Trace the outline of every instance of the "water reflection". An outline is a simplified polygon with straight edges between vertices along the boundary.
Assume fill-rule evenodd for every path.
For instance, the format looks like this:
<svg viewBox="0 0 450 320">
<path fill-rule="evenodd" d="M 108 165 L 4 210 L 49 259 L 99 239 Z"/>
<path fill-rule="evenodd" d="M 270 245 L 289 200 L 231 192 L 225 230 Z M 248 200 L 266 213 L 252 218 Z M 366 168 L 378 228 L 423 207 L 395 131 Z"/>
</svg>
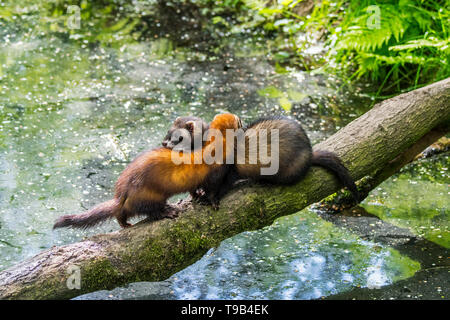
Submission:
<svg viewBox="0 0 450 320">
<path fill-rule="evenodd" d="M 363 206 L 368 212 L 377 216 L 384 220 L 400 227 L 408 228 L 417 235 L 448 249 L 450 248 L 450 213 L 448 205 L 450 178 L 448 170 L 450 163 L 450 158 L 448 152 L 435 156 L 430 159 L 422 159 L 403 168 L 400 173 L 393 178 L 386 181 L 373 191 Z"/>
<path fill-rule="evenodd" d="M 312 212 L 305 210 L 298 214 L 278 220 L 274 225 L 259 231 L 244 233 L 225 241 L 213 252 L 205 256 L 198 262 L 175 275 L 171 279 L 174 298 L 181 299 L 313 299 L 348 290 L 355 286 L 368 287 L 378 287 L 389 284 L 395 279 L 408 277 L 420 268 L 418 263 L 407 259 L 401 263 L 407 268 L 398 273 L 398 262 L 392 249 L 361 240 L 357 237 L 324 221 Z"/>
</svg>

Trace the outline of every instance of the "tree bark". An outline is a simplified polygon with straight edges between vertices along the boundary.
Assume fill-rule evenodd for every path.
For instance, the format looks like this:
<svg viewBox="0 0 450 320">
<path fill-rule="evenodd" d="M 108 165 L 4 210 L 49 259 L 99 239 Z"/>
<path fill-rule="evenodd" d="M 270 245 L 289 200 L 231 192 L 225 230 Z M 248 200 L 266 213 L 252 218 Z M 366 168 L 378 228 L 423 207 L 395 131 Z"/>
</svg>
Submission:
<svg viewBox="0 0 450 320">
<path fill-rule="evenodd" d="M 98 235 L 81 242 L 49 249 L 23 262 L 0 273 L 0 299 L 66 299 L 97 290 L 109 289 L 135 281 L 160 281 L 190 265 L 197 260 L 212 247 L 217 247 L 222 240 L 244 231 L 258 229 L 268 225 L 281 216 L 294 213 L 341 189 L 339 183 L 331 174 L 322 169 L 313 167 L 302 181 L 293 186 L 269 186 L 255 185 L 239 187 L 224 198 L 218 211 L 214 211 L 209 207 L 183 202 L 180 217 L 174 220 L 163 220 L 155 222 L 142 222 L 133 227 L 108 234 Z M 423 88 L 401 95 L 378 104 L 371 110 L 352 122 L 328 139 L 313 148 L 332 151 L 339 155 L 355 180 L 375 173 L 379 168 L 387 168 L 393 163 L 398 167 L 409 161 L 411 153 L 419 152 L 427 139 L 436 137 L 435 133 L 428 134 L 437 128 L 447 128 L 450 120 L 450 78 Z M 74 266 L 80 269 L 81 289 L 69 289 L 67 283 Z M 383 180 L 395 172 L 391 171 L 383 173 Z M 407 158 L 402 158 L 401 154 L 408 154 Z"/>
</svg>

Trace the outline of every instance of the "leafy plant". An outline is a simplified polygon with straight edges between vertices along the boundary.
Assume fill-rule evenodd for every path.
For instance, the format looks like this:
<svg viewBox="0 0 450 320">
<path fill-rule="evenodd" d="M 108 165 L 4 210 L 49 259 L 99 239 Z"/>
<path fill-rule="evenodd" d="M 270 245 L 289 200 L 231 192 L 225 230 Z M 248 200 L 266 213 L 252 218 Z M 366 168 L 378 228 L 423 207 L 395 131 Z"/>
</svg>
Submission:
<svg viewBox="0 0 450 320">
<path fill-rule="evenodd" d="M 352 77 L 370 79 L 381 84 L 377 96 L 383 91 L 388 92 L 398 92 L 404 89 L 413 89 L 419 86 L 445 78 L 450 75 L 450 69 L 448 63 L 450 52 L 450 39 L 448 33 L 450 15 L 448 5 L 443 1 L 399 0 L 392 0 L 377 4 L 373 1 L 363 1 L 356 4 L 353 0 L 348 8 L 354 18 L 346 17 L 334 32 L 335 38 L 333 49 L 330 53 L 341 69 L 348 72 L 354 70 Z M 369 21 L 374 18 L 374 13 L 368 9 L 375 4 L 379 14 L 376 18 L 380 20 L 375 27 L 370 25 Z"/>
<path fill-rule="evenodd" d="M 321 67 L 330 72 L 339 72 L 348 82 L 358 79 L 367 79 L 380 87 L 374 96 L 378 97 L 381 93 L 393 94 L 418 87 L 450 76 L 449 58 L 450 52 L 448 31 L 450 27 L 450 2 L 446 0 L 385 0 L 381 1 L 367 0 L 340 0 L 315 2 L 314 7 L 310 12 L 299 14 L 306 0 L 242 0 L 239 6 L 235 0 L 232 8 L 240 8 L 241 13 L 238 19 L 241 23 L 233 28 L 237 32 L 250 28 L 261 28 L 276 35 L 275 46 L 273 54 L 276 62 L 299 64 L 308 70 Z M 328 54 L 322 59 L 309 59 L 304 55 L 311 43 L 319 39 L 325 41 Z"/>
</svg>

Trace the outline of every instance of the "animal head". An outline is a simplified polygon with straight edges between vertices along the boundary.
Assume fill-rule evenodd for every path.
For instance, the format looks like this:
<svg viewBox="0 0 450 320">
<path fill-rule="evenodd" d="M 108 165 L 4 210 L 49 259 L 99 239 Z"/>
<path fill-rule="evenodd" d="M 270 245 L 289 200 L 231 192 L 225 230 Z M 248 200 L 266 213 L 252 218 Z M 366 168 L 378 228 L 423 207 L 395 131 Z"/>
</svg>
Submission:
<svg viewBox="0 0 450 320">
<path fill-rule="evenodd" d="M 203 135 L 209 127 L 207 123 L 200 118 L 192 116 L 177 117 L 168 131 L 162 143 L 163 146 L 167 148 L 172 149 L 176 146 L 184 141 L 186 145 L 184 148 L 189 148 L 193 150 L 195 146 L 194 143 L 198 138 L 201 143 L 203 141 Z M 190 138 L 190 142 L 186 141 Z M 201 146 L 200 142 L 199 146 Z"/>
<path fill-rule="evenodd" d="M 223 114 L 219 114 L 215 116 L 213 120 L 210 124 L 210 128 L 213 129 L 221 130 L 222 131 L 228 129 L 232 129 L 236 130 L 242 128 L 242 123 L 239 117 L 233 114 L 229 113 L 225 113 Z"/>
</svg>

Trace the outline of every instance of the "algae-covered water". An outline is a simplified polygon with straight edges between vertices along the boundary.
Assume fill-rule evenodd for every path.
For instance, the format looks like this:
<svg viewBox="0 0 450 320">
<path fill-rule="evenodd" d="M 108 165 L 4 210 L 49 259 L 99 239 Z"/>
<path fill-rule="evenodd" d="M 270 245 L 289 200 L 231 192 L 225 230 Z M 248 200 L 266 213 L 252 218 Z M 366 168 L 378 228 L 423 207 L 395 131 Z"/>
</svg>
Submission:
<svg viewBox="0 0 450 320">
<path fill-rule="evenodd" d="M 163 9 L 152 3 L 105 7 L 99 12 L 83 1 L 80 29 L 69 29 L 66 10 L 51 2 L 43 6 L 26 1 L 0 3 L 0 271 L 53 246 L 75 242 L 91 235 L 118 230 L 119 226 L 113 221 L 87 231 L 73 230 L 52 230 L 53 221 L 60 215 L 78 213 L 112 196 L 114 182 L 125 166 L 140 152 L 159 145 L 171 122 L 178 116 L 197 115 L 209 121 L 219 112 L 228 111 L 239 115 L 245 123 L 261 116 L 276 114 L 289 115 L 301 121 L 313 143 L 319 142 L 368 109 L 371 101 L 358 93 L 358 87 L 349 91 L 338 90 L 342 83 L 331 75 L 320 73 L 315 74 L 278 65 L 270 56 L 270 36 L 244 32 L 226 33 L 218 26 L 209 23 L 208 15 L 200 15 L 200 27 L 191 22 L 193 13 Z M 294 215 L 277 220 L 273 225 L 258 231 L 243 233 L 225 241 L 217 248 L 213 248 L 201 260 L 163 282 L 133 284 L 130 288 L 90 295 L 80 298 L 96 298 L 239 299 L 311 299 L 348 292 L 358 287 L 376 290 L 412 277 L 430 263 L 429 259 L 423 262 L 420 254 L 405 254 L 397 242 L 383 241 L 351 230 L 307 208 Z M 406 231 L 400 234 L 406 239 L 421 239 L 437 245 L 435 257 L 448 257 L 449 239 L 448 201 L 449 197 L 448 153 L 413 164 L 372 192 L 362 206 L 376 225 L 381 221 Z M 388 228 L 381 231 L 388 237 L 397 238 L 398 233 Z M 436 259 L 435 265 L 449 267 L 446 259 Z M 369 221 L 354 214 L 357 223 L 364 225 Z M 417 240 L 416 253 L 421 250 L 422 242 Z"/>
</svg>

